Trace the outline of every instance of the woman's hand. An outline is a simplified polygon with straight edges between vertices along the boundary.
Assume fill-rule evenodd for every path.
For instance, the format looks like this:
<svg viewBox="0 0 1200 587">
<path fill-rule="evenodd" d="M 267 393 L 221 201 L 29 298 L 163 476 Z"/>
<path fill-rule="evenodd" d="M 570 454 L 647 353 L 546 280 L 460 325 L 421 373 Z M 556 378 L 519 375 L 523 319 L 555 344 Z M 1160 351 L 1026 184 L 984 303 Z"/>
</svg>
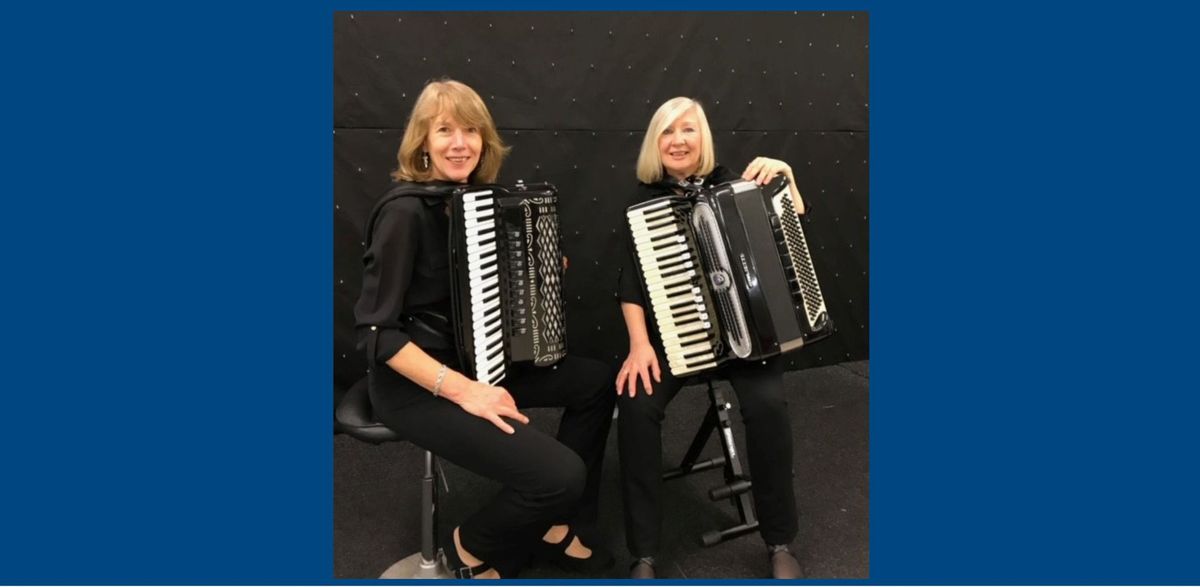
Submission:
<svg viewBox="0 0 1200 587">
<path fill-rule="evenodd" d="M 757 157 L 750 163 L 742 174 L 742 178 L 748 181 L 754 181 L 759 185 L 764 185 L 778 174 L 783 174 L 787 177 L 789 184 L 788 188 L 793 200 L 793 205 L 797 213 L 802 216 L 805 212 L 803 202 L 799 195 L 799 189 L 790 166 L 786 163 L 780 160 L 763 157 Z"/>
<path fill-rule="evenodd" d="M 652 395 L 653 389 L 650 379 L 651 372 L 655 382 L 661 382 L 661 373 L 655 351 L 649 342 L 631 346 L 629 354 L 618 374 L 616 385 L 617 395 L 622 394 L 627 382 L 629 397 L 634 398 L 637 393 L 637 383 L 639 379 L 644 385 L 647 395 Z"/>
<path fill-rule="evenodd" d="M 742 178 L 748 181 L 754 181 L 760 185 L 764 185 L 770 181 L 774 176 L 782 173 L 786 175 L 793 186 L 794 182 L 792 175 L 792 170 L 789 165 L 780 160 L 763 157 L 758 157 L 749 163 L 742 175 Z"/>
<path fill-rule="evenodd" d="M 513 434 L 516 430 L 509 424 L 500 417 L 507 417 L 528 425 L 529 419 L 518 411 L 514 400 L 507 390 L 503 388 L 472 380 L 454 400 L 466 412 L 489 421 L 508 434 Z"/>
</svg>

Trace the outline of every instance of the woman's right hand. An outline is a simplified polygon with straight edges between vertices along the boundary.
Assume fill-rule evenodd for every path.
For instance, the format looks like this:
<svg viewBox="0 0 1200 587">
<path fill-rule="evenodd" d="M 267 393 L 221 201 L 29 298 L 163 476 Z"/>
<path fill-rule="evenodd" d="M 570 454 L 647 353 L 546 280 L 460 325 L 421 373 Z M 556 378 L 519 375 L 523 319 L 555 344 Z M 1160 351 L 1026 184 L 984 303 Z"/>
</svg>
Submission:
<svg viewBox="0 0 1200 587">
<path fill-rule="evenodd" d="M 514 400 L 507 390 L 501 387 L 493 386 L 479 381 L 471 380 L 455 400 L 464 411 L 491 422 L 507 434 L 513 434 L 516 430 L 500 417 L 507 417 L 525 424 L 529 424 L 529 418 L 518 411 Z"/>
<path fill-rule="evenodd" d="M 637 395 L 637 383 L 639 379 L 644 385 L 647 395 L 653 395 L 653 388 L 650 381 L 650 376 L 652 372 L 655 382 L 661 382 L 661 374 L 656 353 L 649 343 L 631 346 L 629 354 L 618 374 L 616 382 L 617 395 L 621 395 L 628 382 L 628 391 L 630 399 Z"/>
</svg>

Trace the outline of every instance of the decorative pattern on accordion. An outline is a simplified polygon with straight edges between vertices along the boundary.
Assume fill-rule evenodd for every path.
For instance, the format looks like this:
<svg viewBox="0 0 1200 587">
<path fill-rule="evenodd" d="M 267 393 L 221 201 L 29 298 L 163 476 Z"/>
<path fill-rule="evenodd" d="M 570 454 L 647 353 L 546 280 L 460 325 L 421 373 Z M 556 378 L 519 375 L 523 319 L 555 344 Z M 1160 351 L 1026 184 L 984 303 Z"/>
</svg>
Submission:
<svg viewBox="0 0 1200 587">
<path fill-rule="evenodd" d="M 511 363 L 528 362 L 541 366 L 553 364 L 566 355 L 565 320 L 561 290 L 562 266 L 555 192 L 553 186 L 542 184 L 528 187 L 520 184 L 514 187 L 461 188 L 452 202 L 451 243 L 453 302 L 459 351 L 464 367 L 477 379 L 494 385 L 503 380 Z"/>
<path fill-rule="evenodd" d="M 750 354 L 752 345 L 749 336 L 749 329 L 743 309 L 743 302 L 734 284 L 733 273 L 734 269 L 721 242 L 719 225 L 715 213 L 709 205 L 700 202 L 695 205 L 692 217 L 693 227 L 699 243 L 701 255 L 716 302 L 717 313 L 725 330 L 725 339 L 728 343 L 732 353 L 739 358 L 745 358 Z"/>
<path fill-rule="evenodd" d="M 535 361 L 553 361 L 560 357 L 565 344 L 563 305 L 561 293 L 562 285 L 560 277 L 561 253 L 559 246 L 560 241 L 557 215 L 541 215 L 537 221 L 537 241 L 539 245 L 539 260 L 538 269 L 540 280 L 538 291 L 541 296 L 539 307 L 543 323 L 540 336 L 552 346 L 547 347 L 535 338 L 534 349 Z M 535 332 L 539 331 L 538 324 L 534 323 Z"/>
</svg>

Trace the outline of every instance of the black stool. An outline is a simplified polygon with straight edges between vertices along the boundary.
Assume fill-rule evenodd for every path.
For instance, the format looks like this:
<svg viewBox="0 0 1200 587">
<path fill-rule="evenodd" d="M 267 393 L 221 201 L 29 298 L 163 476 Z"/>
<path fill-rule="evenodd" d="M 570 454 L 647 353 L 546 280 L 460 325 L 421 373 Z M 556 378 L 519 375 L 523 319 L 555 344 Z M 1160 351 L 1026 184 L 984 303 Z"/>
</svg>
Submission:
<svg viewBox="0 0 1200 587">
<path fill-rule="evenodd" d="M 701 535 L 703 546 L 713 546 L 727 540 L 757 531 L 759 524 L 749 492 L 753 484 L 741 464 L 728 413 L 732 406 L 726 400 L 723 394 L 714 384 L 714 378 L 708 377 L 685 381 L 685 384 L 707 383 L 710 406 L 690 446 L 678 467 L 664 472 L 663 479 L 668 480 L 723 466 L 725 484 L 709 489 L 710 500 L 717 501 L 728 498 L 738 510 L 741 522 L 725 529 L 711 530 Z M 701 452 L 711 436 L 717 429 L 724 455 L 698 462 Z"/>
<path fill-rule="evenodd" d="M 437 530 L 436 510 L 438 494 L 435 476 L 436 460 L 432 452 L 424 451 L 425 468 L 422 480 L 421 521 L 421 551 L 397 561 L 382 574 L 380 578 L 389 579 L 452 579 L 441 563 L 444 556 L 441 549 L 437 547 L 435 538 Z M 363 378 L 351 388 L 335 409 L 335 424 L 337 431 L 343 432 L 355 438 L 375 445 L 403 440 L 397 433 L 374 420 L 368 392 L 367 378 Z"/>
</svg>

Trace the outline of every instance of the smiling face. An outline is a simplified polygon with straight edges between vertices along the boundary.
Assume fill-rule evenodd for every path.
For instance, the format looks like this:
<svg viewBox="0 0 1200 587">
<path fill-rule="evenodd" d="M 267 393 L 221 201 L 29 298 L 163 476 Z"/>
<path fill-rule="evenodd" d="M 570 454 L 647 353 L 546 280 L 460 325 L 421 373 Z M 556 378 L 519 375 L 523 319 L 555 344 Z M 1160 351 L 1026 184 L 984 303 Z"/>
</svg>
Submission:
<svg viewBox="0 0 1200 587">
<path fill-rule="evenodd" d="M 667 174 L 678 179 L 684 179 L 696 173 L 700 166 L 700 159 L 703 140 L 697 115 L 693 107 L 682 114 L 670 125 L 664 129 L 658 140 L 659 151 L 664 169 Z"/>
<path fill-rule="evenodd" d="M 441 180 L 462 183 L 466 183 L 478 164 L 483 144 L 482 136 L 479 128 L 461 124 L 450 114 L 443 112 L 435 116 L 431 123 L 423 148 L 429 155 L 433 178 Z"/>
</svg>

